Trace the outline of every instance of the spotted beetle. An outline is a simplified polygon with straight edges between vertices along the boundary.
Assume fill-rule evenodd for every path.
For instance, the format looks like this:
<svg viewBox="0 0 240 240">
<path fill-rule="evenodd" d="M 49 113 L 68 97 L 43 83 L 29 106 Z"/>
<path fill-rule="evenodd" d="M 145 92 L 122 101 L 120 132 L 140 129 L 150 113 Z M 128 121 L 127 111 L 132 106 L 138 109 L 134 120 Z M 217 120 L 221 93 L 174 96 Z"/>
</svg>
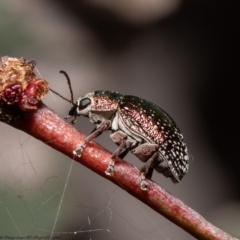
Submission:
<svg viewBox="0 0 240 240">
<path fill-rule="evenodd" d="M 183 136 L 173 120 L 168 114 L 159 107 L 152 103 L 135 96 L 123 95 L 117 92 L 107 91 L 97 91 L 89 93 L 79 98 L 74 102 L 70 80 L 65 71 L 59 71 L 66 76 L 71 93 L 71 101 L 65 98 L 50 88 L 50 90 L 59 96 L 73 104 L 66 119 L 73 117 L 72 124 L 76 123 L 76 118 L 81 115 L 89 118 L 92 123 L 96 125 L 96 127 L 79 148 L 74 151 L 75 155 L 81 156 L 83 150 L 90 141 L 98 136 L 103 132 L 107 130 L 111 130 L 110 138 L 119 146 L 111 157 L 112 161 L 109 164 L 105 172 L 109 176 L 113 175 L 115 158 L 123 158 L 130 151 L 142 161 L 146 162 L 140 169 L 140 175 L 141 177 L 140 186 L 143 191 L 148 189 L 145 179 L 147 178 L 151 179 L 154 169 L 165 176 L 170 178 L 175 183 L 180 181 L 187 172 L 189 167 L 189 157 L 186 145 Z"/>
</svg>

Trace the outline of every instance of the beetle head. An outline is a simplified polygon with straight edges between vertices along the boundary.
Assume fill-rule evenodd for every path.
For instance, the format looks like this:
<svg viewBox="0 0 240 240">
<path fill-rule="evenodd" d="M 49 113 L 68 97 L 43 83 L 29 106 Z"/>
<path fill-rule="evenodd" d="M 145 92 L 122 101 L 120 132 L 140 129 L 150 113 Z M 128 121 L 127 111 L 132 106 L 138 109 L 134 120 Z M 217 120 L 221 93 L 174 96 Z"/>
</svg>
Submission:
<svg viewBox="0 0 240 240">
<path fill-rule="evenodd" d="M 93 94 L 95 93 L 89 93 L 77 99 L 72 108 L 70 109 L 69 114 L 71 116 L 78 116 L 82 115 L 88 117 L 90 110 L 91 112 L 91 107 L 93 103 Z"/>
<path fill-rule="evenodd" d="M 50 92 L 51 91 L 66 101 L 70 102 L 73 105 L 65 119 L 74 118 L 71 122 L 72 124 L 76 123 L 76 119 L 77 117 L 83 115 L 81 116 L 89 117 L 91 122 L 96 123 L 102 122 L 102 121 L 106 119 L 110 120 L 115 112 L 117 111 L 118 105 L 119 100 L 122 98 L 122 95 L 116 92 L 108 91 L 97 91 L 89 93 L 79 98 L 75 101 L 73 99 L 73 93 L 71 85 L 71 82 L 69 77 L 65 71 L 60 71 L 60 73 L 64 74 L 67 80 L 69 87 L 71 95 L 71 100 L 69 100 L 50 88 Z"/>
<path fill-rule="evenodd" d="M 116 111 L 117 110 L 118 102 L 122 95 L 118 93 L 109 91 L 96 91 L 87 94 L 79 98 L 74 102 L 73 106 L 70 110 L 68 116 L 65 118 L 69 118 L 73 117 L 74 118 L 72 122 L 74 124 L 76 121 L 76 117 L 79 116 L 84 116 L 89 118 L 92 123 L 98 124 L 103 121 L 106 120 L 111 120 L 113 115 Z"/>
</svg>

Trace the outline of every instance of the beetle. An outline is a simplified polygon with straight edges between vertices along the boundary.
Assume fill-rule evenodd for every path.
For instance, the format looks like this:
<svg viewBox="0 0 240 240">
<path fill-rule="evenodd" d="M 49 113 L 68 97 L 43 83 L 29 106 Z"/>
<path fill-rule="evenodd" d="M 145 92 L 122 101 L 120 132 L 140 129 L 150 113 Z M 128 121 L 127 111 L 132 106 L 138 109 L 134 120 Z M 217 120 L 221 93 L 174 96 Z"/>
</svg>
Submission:
<svg viewBox="0 0 240 240">
<path fill-rule="evenodd" d="M 87 136 L 83 144 L 73 152 L 76 156 L 81 156 L 82 152 L 89 142 L 98 136 L 103 132 L 109 130 L 111 131 L 110 138 L 119 146 L 111 156 L 111 160 L 105 172 L 107 175 L 112 176 L 114 171 L 115 158 L 124 158 L 129 151 L 130 151 L 142 161 L 146 163 L 140 169 L 140 186 L 142 190 L 148 190 L 148 186 L 145 180 L 146 178 L 151 179 L 154 169 L 158 172 L 171 179 L 175 183 L 179 182 L 187 172 L 189 168 L 189 157 L 187 148 L 182 134 L 174 121 L 166 112 L 156 105 L 138 97 L 127 95 L 123 95 L 117 92 L 109 91 L 94 91 L 83 96 L 74 101 L 70 80 L 66 72 L 60 71 L 66 76 L 71 94 L 71 100 L 67 99 L 51 89 L 50 90 L 73 105 L 65 119 L 74 118 L 70 123 L 75 124 L 77 116 L 83 116 L 89 118 L 92 123 L 97 125 L 89 136 Z"/>
</svg>

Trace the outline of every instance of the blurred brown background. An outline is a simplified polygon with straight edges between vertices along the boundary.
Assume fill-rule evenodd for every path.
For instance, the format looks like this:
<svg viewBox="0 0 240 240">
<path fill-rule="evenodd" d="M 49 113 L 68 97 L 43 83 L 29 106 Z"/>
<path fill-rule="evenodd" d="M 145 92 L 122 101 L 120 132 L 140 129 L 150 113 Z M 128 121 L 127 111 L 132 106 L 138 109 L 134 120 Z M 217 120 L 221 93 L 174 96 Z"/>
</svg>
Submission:
<svg viewBox="0 0 240 240">
<path fill-rule="evenodd" d="M 75 98 L 95 90 L 111 90 L 126 94 L 135 95 L 155 103 L 168 112 L 177 123 L 183 133 L 191 156 L 191 163 L 189 172 L 180 184 L 174 185 L 167 179 L 155 172 L 154 180 L 220 228 L 239 238 L 240 234 L 240 195 L 239 190 L 240 160 L 237 154 L 240 147 L 239 108 L 237 82 L 239 78 L 238 43 L 237 32 L 239 28 L 237 7 L 234 1 L 131 0 L 117 1 L 103 0 L 79 1 L 1 0 L 0 5 L 0 56 L 23 57 L 36 60 L 39 73 L 50 83 L 52 88 L 69 98 L 70 94 L 65 80 L 58 70 L 66 70 L 71 77 Z M 71 168 L 72 161 L 25 134 L 1 124 L 0 129 L 0 236 L 61 236 L 61 239 L 167 239 L 186 240 L 192 237 L 133 198 L 120 189 L 75 162 Z M 68 103 L 50 94 L 43 101 L 62 116 L 66 115 L 70 107 Z M 75 126 L 87 134 L 94 128 L 86 119 L 80 118 Z M 117 147 L 108 139 L 108 133 L 97 140 L 105 147 L 112 151 Z M 141 166 L 141 162 L 130 154 L 125 159 L 137 166 Z"/>
</svg>

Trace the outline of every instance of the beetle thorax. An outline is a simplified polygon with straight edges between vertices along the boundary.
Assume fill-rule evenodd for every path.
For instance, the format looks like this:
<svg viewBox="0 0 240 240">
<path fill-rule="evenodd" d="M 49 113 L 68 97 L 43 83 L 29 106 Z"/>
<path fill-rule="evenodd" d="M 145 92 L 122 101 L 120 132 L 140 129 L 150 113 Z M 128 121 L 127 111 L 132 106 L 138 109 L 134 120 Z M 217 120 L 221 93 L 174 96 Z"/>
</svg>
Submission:
<svg viewBox="0 0 240 240">
<path fill-rule="evenodd" d="M 116 111 L 118 106 L 118 103 L 122 95 L 115 92 L 107 91 L 98 91 L 94 92 L 92 108 L 90 109 L 94 112 L 103 112 Z"/>
<path fill-rule="evenodd" d="M 89 93 L 85 95 L 86 96 L 81 97 L 76 100 L 76 112 L 78 116 L 82 115 L 88 117 L 90 112 L 91 112 L 92 106 L 94 103 L 93 97 L 94 93 Z"/>
</svg>

